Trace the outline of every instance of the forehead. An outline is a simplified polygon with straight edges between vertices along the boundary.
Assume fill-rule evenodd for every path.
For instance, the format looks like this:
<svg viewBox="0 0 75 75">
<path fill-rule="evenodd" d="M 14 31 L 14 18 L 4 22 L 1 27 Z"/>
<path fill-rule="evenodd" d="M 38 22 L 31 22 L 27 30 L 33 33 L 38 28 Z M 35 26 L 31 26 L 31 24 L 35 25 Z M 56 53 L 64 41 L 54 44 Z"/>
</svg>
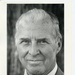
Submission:
<svg viewBox="0 0 75 75">
<path fill-rule="evenodd" d="M 23 24 L 19 26 L 16 32 L 16 35 L 19 37 L 31 37 L 29 38 L 33 37 L 38 38 L 42 38 L 51 37 L 52 35 L 53 29 L 51 21 L 49 26 L 49 24 L 43 24 L 42 26 L 42 23 L 31 23 L 25 24 L 27 23 L 21 23 Z"/>
</svg>

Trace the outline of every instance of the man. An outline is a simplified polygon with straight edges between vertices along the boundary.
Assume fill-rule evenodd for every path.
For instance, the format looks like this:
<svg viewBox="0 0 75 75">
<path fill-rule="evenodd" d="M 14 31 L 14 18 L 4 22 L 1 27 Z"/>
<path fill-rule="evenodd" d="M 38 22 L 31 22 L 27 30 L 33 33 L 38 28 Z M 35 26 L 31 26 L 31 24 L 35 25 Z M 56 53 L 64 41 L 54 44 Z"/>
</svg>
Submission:
<svg viewBox="0 0 75 75">
<path fill-rule="evenodd" d="M 19 57 L 19 59 L 25 69 L 25 75 L 63 75 L 63 73 L 59 68 L 57 65 L 56 60 L 56 56 L 57 54 L 60 50 L 62 45 L 61 43 L 62 37 L 59 31 L 59 24 L 58 20 L 55 16 L 54 14 L 50 13 L 50 15 L 45 12 L 45 11 L 41 9 L 35 9 L 37 8 L 33 9 L 29 11 L 26 13 L 22 14 L 22 15 L 18 20 L 16 24 L 15 42 L 16 44 L 17 50 Z"/>
</svg>

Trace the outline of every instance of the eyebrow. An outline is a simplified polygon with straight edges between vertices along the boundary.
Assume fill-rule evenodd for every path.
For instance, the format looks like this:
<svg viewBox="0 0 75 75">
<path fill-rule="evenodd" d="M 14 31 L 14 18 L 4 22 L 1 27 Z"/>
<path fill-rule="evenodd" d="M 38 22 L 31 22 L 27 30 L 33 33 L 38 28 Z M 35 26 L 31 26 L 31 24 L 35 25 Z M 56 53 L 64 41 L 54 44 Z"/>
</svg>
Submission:
<svg viewBox="0 0 75 75">
<path fill-rule="evenodd" d="M 36 42 L 43 41 L 43 40 L 49 42 L 49 39 L 47 38 L 39 38 L 34 40 L 38 41 Z M 29 38 L 22 38 L 19 40 L 21 40 L 20 44 L 21 43 L 24 41 L 31 41 L 31 39 Z"/>
<path fill-rule="evenodd" d="M 45 40 L 46 41 L 49 39 L 45 38 L 40 38 L 36 40 L 38 41 Z"/>
<path fill-rule="evenodd" d="M 31 41 L 30 38 L 20 38 L 21 42 L 19 43 L 22 43 L 24 41 Z"/>
<path fill-rule="evenodd" d="M 48 38 L 38 38 L 36 39 L 35 37 L 35 40 L 40 40 L 38 41 L 43 40 L 48 40 Z M 30 40 L 30 38 L 21 38 L 21 40 Z"/>
<path fill-rule="evenodd" d="M 47 38 L 41 38 L 36 40 L 39 41 L 37 42 L 43 41 L 47 42 L 49 45 L 49 39 Z"/>
<path fill-rule="evenodd" d="M 20 38 L 20 40 L 30 40 L 30 38 Z"/>
</svg>

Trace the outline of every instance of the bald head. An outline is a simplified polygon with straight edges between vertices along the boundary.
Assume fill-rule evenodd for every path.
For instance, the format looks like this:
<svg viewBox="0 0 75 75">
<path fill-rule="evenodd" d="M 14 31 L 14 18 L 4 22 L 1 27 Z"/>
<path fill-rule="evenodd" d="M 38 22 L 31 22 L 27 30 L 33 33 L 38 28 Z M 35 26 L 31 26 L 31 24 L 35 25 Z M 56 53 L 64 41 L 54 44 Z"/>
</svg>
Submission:
<svg viewBox="0 0 75 75">
<path fill-rule="evenodd" d="M 45 26 L 49 25 L 51 28 L 52 26 L 53 34 L 56 38 L 57 37 L 62 38 L 62 37 L 59 31 L 59 22 L 57 18 L 54 14 L 50 13 L 50 15 L 43 10 L 41 9 L 35 9 L 37 8 L 33 9 L 21 15 L 21 16 L 16 23 L 16 31 L 20 29 L 22 28 L 20 27 L 24 27 L 26 25 L 32 24 L 30 25 L 34 24 L 35 25 L 41 25 L 43 28 L 43 25 L 47 25 Z"/>
</svg>

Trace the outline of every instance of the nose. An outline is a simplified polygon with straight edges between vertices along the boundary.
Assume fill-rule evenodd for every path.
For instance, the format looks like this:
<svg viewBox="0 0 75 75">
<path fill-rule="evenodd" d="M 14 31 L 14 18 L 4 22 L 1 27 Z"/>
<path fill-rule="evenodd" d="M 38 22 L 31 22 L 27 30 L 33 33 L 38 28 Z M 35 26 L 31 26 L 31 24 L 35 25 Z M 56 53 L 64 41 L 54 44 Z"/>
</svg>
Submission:
<svg viewBox="0 0 75 75">
<path fill-rule="evenodd" d="M 36 43 L 37 42 L 32 42 L 32 44 L 30 48 L 29 53 L 30 55 L 35 56 L 39 54 L 40 52 L 40 51 Z"/>
</svg>

